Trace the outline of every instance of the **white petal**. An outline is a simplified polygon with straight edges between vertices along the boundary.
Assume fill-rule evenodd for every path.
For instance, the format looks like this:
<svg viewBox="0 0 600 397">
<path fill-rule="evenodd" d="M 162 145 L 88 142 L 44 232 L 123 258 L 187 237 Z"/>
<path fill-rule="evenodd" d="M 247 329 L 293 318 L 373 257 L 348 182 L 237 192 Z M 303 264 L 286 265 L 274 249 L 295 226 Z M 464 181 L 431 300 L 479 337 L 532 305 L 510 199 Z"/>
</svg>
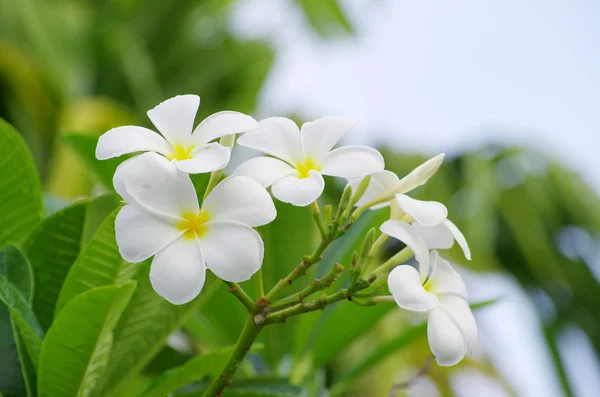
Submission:
<svg viewBox="0 0 600 397">
<path fill-rule="evenodd" d="M 126 190 L 125 185 L 125 180 L 136 176 L 139 172 L 143 172 L 143 168 L 140 167 L 138 162 L 141 156 L 135 156 L 121 163 L 117 168 L 113 176 L 113 185 L 117 193 L 122 197 L 125 202 L 130 203 L 134 202 L 134 200 L 129 194 Z"/>
<path fill-rule="evenodd" d="M 256 181 L 266 188 L 270 186 L 282 178 L 289 175 L 296 175 L 297 171 L 287 163 L 278 159 L 270 157 L 255 157 L 239 165 L 232 174 L 234 175 L 239 174 L 247 176 Z"/>
<path fill-rule="evenodd" d="M 464 335 L 462 331 L 446 310 L 440 304 L 436 308 L 429 312 L 428 317 L 428 325 L 427 329 L 429 345 L 432 352 L 435 356 L 439 366 L 450 366 L 458 364 L 464 357 L 467 347 Z"/>
<path fill-rule="evenodd" d="M 287 176 L 277 181 L 272 187 L 272 193 L 279 201 L 290 203 L 296 206 L 306 206 L 319 198 L 324 189 L 324 180 L 320 173 L 314 170 L 310 170 L 308 178 L 300 178 L 296 175 Z"/>
<path fill-rule="evenodd" d="M 417 261 L 419 262 L 419 273 L 421 276 L 421 281 L 424 281 L 428 274 L 429 270 L 429 253 L 427 245 L 421 235 L 413 228 L 408 224 L 402 221 L 396 220 L 389 220 L 380 225 L 380 231 L 405 243 L 413 252 Z"/>
<path fill-rule="evenodd" d="M 249 177 L 241 175 L 234 175 L 220 182 L 210 193 L 202 205 L 202 211 L 206 211 L 211 221 L 235 221 L 253 227 L 264 225 L 274 220 L 276 216 L 276 210 L 271 197 L 264 187 Z"/>
<path fill-rule="evenodd" d="M 428 160 L 417 167 L 407 175 L 401 179 L 396 188 L 396 192 L 400 194 L 406 193 L 426 183 L 437 171 L 443 162 L 445 156 L 444 152 Z"/>
<path fill-rule="evenodd" d="M 120 156 L 125 154 L 144 151 L 153 151 L 168 156 L 172 149 L 170 144 L 159 134 L 151 130 L 142 127 L 132 126 L 125 126 L 112 129 L 100 136 L 96 148 L 96 159 L 103 160 Z"/>
<path fill-rule="evenodd" d="M 302 141 L 305 157 L 309 157 L 316 161 L 318 161 L 325 157 L 331 150 L 345 135 L 348 131 L 356 125 L 357 121 L 353 119 L 345 117 L 324 117 L 312 122 L 307 122 L 302 125 L 301 132 Z"/>
<path fill-rule="evenodd" d="M 256 120 L 249 116 L 239 112 L 231 111 L 221 111 L 209 116 L 200 123 L 193 132 L 191 144 L 203 145 L 217 138 L 228 135 L 242 133 L 257 128 L 258 124 Z"/>
<path fill-rule="evenodd" d="M 390 273 L 388 277 L 388 287 L 398 305 L 403 309 L 416 312 L 424 312 L 432 310 L 437 305 L 438 301 L 437 297 L 433 294 L 426 291 L 421 284 L 419 273 L 414 267 L 407 265 L 402 265 L 394 268 Z"/>
<path fill-rule="evenodd" d="M 179 95 L 163 102 L 147 112 L 148 117 L 156 127 L 171 144 L 176 145 L 187 145 L 191 137 L 195 116 L 199 106 L 200 98 L 196 95 Z"/>
<path fill-rule="evenodd" d="M 463 298 L 464 299 L 468 299 L 468 295 L 466 287 L 462 279 L 455 269 L 451 266 L 449 262 L 439 256 L 437 251 L 432 251 L 430 257 L 430 263 L 432 268 L 431 277 L 427 284 L 431 292 L 439 296 L 444 295 L 455 295 Z"/>
<path fill-rule="evenodd" d="M 455 295 L 439 296 L 439 304 L 449 315 L 461 331 L 465 339 L 467 353 L 471 354 L 476 349 L 478 342 L 478 331 L 476 322 L 467 300 Z"/>
<path fill-rule="evenodd" d="M 196 193 L 193 185 L 188 175 L 178 170 L 176 166 L 158 154 L 149 152 L 141 155 L 131 165 L 136 167 L 136 172 L 126 172 L 131 176 L 124 179 L 126 191 L 133 200 L 147 210 L 157 215 L 174 219 L 181 219 L 181 214 L 185 212 L 192 213 L 198 213 L 199 209 Z"/>
<path fill-rule="evenodd" d="M 176 305 L 188 303 L 196 297 L 202 289 L 205 281 L 205 273 L 206 269 L 203 256 L 198 241 L 194 239 L 181 238 L 157 254 L 153 260 L 150 272 L 150 279 L 152 286 L 157 293 L 171 303 Z"/>
<path fill-rule="evenodd" d="M 347 178 L 353 178 L 362 177 L 383 170 L 384 166 L 384 160 L 381 154 L 376 150 L 372 148 L 364 146 L 357 145 L 355 146 L 347 146 L 336 149 L 332 151 L 318 164 L 322 167 L 321 172 L 325 175 L 335 176 Z"/>
<path fill-rule="evenodd" d="M 264 249 L 263 241 L 258 233 L 250 227 L 237 222 L 225 221 L 213 221 L 206 223 L 207 233 L 199 240 L 204 254 L 207 266 L 216 276 L 226 281 L 239 282 L 249 279 L 260 267 L 263 261 Z"/>
<path fill-rule="evenodd" d="M 424 238 L 429 249 L 444 249 L 451 248 L 454 243 L 454 238 L 452 234 L 444 222 L 438 225 L 430 227 L 421 225 L 421 224 L 415 222 L 412 225 Z"/>
<path fill-rule="evenodd" d="M 356 204 L 356 206 L 360 206 L 380 196 L 385 192 L 393 189 L 399 181 L 398 175 L 388 170 L 384 170 L 371 174 L 371 180 L 367 189 L 361 199 Z M 352 178 L 349 180 L 354 192 L 362 180 L 362 178 Z M 369 208 L 373 210 L 389 206 L 390 202 L 379 204 Z"/>
<path fill-rule="evenodd" d="M 281 117 L 274 117 L 265 119 L 260 121 L 257 128 L 242 135 L 237 142 L 242 146 L 257 150 L 284 160 L 291 164 L 299 163 L 303 163 L 304 158 L 301 145 L 300 132 L 297 126 L 292 120 Z"/>
<path fill-rule="evenodd" d="M 230 149 L 217 143 L 210 143 L 210 144 L 194 149 L 191 154 L 192 159 L 187 160 L 173 161 L 179 170 L 189 174 L 194 174 L 211 172 L 225 168 L 230 159 Z"/>
<path fill-rule="evenodd" d="M 174 224 L 152 215 L 135 204 L 127 204 L 118 213 L 115 222 L 116 241 L 121 255 L 128 262 L 136 263 L 144 260 L 153 255 L 178 238 L 181 234 Z"/>
<path fill-rule="evenodd" d="M 452 234 L 454 238 L 458 243 L 462 250 L 467 260 L 471 260 L 471 252 L 467 242 L 464 236 L 454 223 L 449 220 L 444 220 L 444 224 Z"/>
<path fill-rule="evenodd" d="M 445 220 L 448 214 L 447 208 L 441 203 L 434 201 L 425 201 L 417 200 L 403 194 L 398 194 L 395 196 L 400 209 L 415 219 L 419 223 L 425 226 L 434 226 L 440 224 L 444 220 Z"/>
</svg>

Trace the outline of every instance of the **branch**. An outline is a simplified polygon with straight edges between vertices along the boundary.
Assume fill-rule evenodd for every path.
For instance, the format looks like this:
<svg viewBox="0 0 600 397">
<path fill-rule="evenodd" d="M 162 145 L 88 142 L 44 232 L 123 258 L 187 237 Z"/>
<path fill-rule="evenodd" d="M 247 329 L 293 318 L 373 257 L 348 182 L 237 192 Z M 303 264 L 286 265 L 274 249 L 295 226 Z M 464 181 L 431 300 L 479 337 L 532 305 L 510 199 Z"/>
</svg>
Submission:
<svg viewBox="0 0 600 397">
<path fill-rule="evenodd" d="M 223 281 L 229 286 L 228 291 L 232 293 L 250 312 L 256 309 L 256 303 L 252 300 L 238 283 L 233 282 Z"/>
<path fill-rule="evenodd" d="M 304 313 L 325 309 L 326 306 L 339 301 L 347 299 L 347 300 L 351 300 L 351 295 L 349 289 L 343 289 L 331 295 L 325 295 L 312 301 L 305 303 L 300 303 L 288 308 L 265 315 L 257 315 L 262 317 L 259 322 L 265 325 L 275 323 L 283 323 L 288 318 Z M 255 323 L 257 320 L 256 315 L 255 317 Z"/>
</svg>

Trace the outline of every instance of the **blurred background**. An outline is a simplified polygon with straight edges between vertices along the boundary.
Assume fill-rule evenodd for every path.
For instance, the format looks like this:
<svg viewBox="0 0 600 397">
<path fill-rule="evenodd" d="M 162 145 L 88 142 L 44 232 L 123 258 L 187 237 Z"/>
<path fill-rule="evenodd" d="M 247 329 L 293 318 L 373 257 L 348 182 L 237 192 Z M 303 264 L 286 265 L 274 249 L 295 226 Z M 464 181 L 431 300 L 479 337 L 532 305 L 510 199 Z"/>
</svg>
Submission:
<svg viewBox="0 0 600 397">
<path fill-rule="evenodd" d="M 428 156 L 446 151 L 448 160 L 435 178 L 417 195 L 444 202 L 471 245 L 474 261 L 466 263 L 454 249 L 449 253 L 465 277 L 473 302 L 499 298 L 497 302 L 476 312 L 482 344 L 473 358 L 452 369 L 433 368 L 402 392 L 410 396 L 565 396 L 590 397 L 600 395 L 600 118 L 600 59 L 598 52 L 600 6 L 594 1 L 507 0 L 500 2 L 453 1 L 281 0 L 230 1 L 218 0 L 95 0 L 0 0 L 0 114 L 23 134 L 32 151 L 46 192 L 49 211 L 74 199 L 100 191 L 92 167 L 73 150 L 73 133 L 94 138 L 112 127 L 126 124 L 149 125 L 144 112 L 175 94 L 192 93 L 202 96 L 199 119 L 219 110 L 230 109 L 249 113 L 258 118 L 280 115 L 304 121 L 327 115 L 348 115 L 361 120 L 346 142 L 376 145 L 385 155 L 388 168 L 402 175 Z M 398 340 L 415 320 L 390 310 L 331 309 L 300 324 L 285 324 L 297 329 L 291 357 L 277 334 L 269 333 L 264 341 L 271 371 L 300 383 L 309 378 L 347 396 L 386 396 L 393 384 L 410 378 L 424 363 L 429 352 L 422 336 L 408 345 Z M 208 309 L 204 309 L 184 329 L 204 344 L 225 342 L 207 336 Z M 380 352 L 376 360 L 361 367 L 361 361 L 372 351 Z M 228 332 L 234 338 L 239 324 L 232 324 Z M 349 315 L 359 314 L 354 323 L 344 323 Z M 328 346 L 327 354 L 314 353 L 319 347 Z M 322 369 L 306 370 L 307 361 Z M 337 335 L 342 345 L 331 349 Z M 332 198 L 339 186 L 330 187 Z"/>
</svg>

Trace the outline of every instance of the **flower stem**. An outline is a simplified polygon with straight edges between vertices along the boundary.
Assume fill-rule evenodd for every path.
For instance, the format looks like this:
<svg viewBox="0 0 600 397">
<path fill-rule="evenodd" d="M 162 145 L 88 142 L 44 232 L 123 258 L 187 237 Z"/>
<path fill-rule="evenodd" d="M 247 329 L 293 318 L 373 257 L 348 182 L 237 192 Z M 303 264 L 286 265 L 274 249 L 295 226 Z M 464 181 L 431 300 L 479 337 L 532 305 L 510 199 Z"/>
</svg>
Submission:
<svg viewBox="0 0 600 397">
<path fill-rule="evenodd" d="M 256 306 L 255 302 L 251 299 L 243 289 L 238 283 L 233 282 L 223 281 L 229 286 L 228 291 L 232 293 L 248 310 L 250 312 L 255 310 Z"/>
<path fill-rule="evenodd" d="M 275 323 L 280 323 L 285 322 L 287 318 L 295 316 L 300 314 L 324 309 L 328 305 L 346 299 L 351 300 L 351 292 L 347 289 L 343 289 L 331 295 L 325 295 L 312 301 L 305 303 L 300 303 L 285 309 L 275 312 L 273 312 L 267 315 L 264 321 L 264 325 Z"/>
<path fill-rule="evenodd" d="M 265 294 L 264 289 L 262 271 L 262 266 L 253 276 L 254 285 L 256 294 L 256 299 L 259 300 L 263 298 L 264 298 Z"/>
<path fill-rule="evenodd" d="M 406 247 L 400 251 L 385 262 L 373 271 L 372 274 L 378 277 L 383 273 L 390 270 L 396 266 L 408 260 L 414 255 L 413 251 L 410 248 Z"/>
<path fill-rule="evenodd" d="M 203 395 L 203 397 L 216 397 L 221 395 L 223 391 L 229 384 L 243 360 L 262 328 L 261 326 L 255 324 L 251 316 L 249 316 L 239 337 L 234 348 L 234 350 L 228 362 L 217 378 L 214 379 L 210 386 Z"/>
<path fill-rule="evenodd" d="M 270 311 L 275 311 L 298 303 L 302 303 L 304 299 L 314 293 L 325 289 L 331 286 L 336 279 L 338 275 L 344 271 L 344 267 L 337 262 L 328 273 L 323 278 L 314 280 L 312 283 L 302 290 L 297 293 L 277 301 L 270 306 Z"/>
<path fill-rule="evenodd" d="M 323 223 L 319 206 L 317 202 L 318 201 L 315 201 L 311 203 L 312 215 L 317 225 L 322 239 L 326 239 L 328 238 L 328 234 L 326 229 Z"/>
<path fill-rule="evenodd" d="M 298 265 L 284 278 L 279 280 L 275 286 L 268 293 L 265 298 L 269 302 L 273 302 L 285 287 L 291 284 L 300 277 L 305 274 L 308 269 L 314 264 L 321 260 L 321 255 L 330 243 L 330 240 L 322 240 L 317 248 L 312 255 L 304 258 L 302 262 Z"/>
</svg>

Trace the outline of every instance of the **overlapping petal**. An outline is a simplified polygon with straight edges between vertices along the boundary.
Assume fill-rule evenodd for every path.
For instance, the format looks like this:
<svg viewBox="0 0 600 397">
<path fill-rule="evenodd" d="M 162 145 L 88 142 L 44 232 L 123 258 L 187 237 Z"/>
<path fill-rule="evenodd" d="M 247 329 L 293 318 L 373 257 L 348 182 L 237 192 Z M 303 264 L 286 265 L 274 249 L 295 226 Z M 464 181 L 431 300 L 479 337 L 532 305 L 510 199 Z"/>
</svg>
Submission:
<svg viewBox="0 0 600 397">
<path fill-rule="evenodd" d="M 191 154 L 192 159 L 175 161 L 174 163 L 178 169 L 186 173 L 191 174 L 205 173 L 220 170 L 226 167 L 230 159 L 230 149 L 217 143 L 211 143 L 194 149 Z"/>
<path fill-rule="evenodd" d="M 324 180 L 321 174 L 314 170 L 310 170 L 308 178 L 301 178 L 296 175 L 287 176 L 274 183 L 272 187 L 272 193 L 279 201 L 290 203 L 296 206 L 306 206 L 316 200 L 322 193 L 324 189 Z"/>
<path fill-rule="evenodd" d="M 388 286 L 398 306 L 406 310 L 417 312 L 426 312 L 435 308 L 438 302 L 438 298 L 433 294 L 425 290 L 422 285 L 420 276 L 418 272 L 414 267 L 407 265 L 402 265 L 394 268 L 390 273 L 388 277 Z"/>
<path fill-rule="evenodd" d="M 96 148 L 96 159 L 103 160 L 120 156 L 125 154 L 144 151 L 153 151 L 167 156 L 171 153 L 172 149 L 171 145 L 161 136 L 153 131 L 142 127 L 132 126 L 122 126 L 110 130 L 100 136 Z"/>
<path fill-rule="evenodd" d="M 462 279 L 455 269 L 451 266 L 449 262 L 439 256 L 437 251 L 432 251 L 430 255 L 431 272 L 431 276 L 428 282 L 430 292 L 434 293 L 438 296 L 445 295 L 455 295 L 461 297 L 466 300 L 468 297 L 467 289 Z"/>
<path fill-rule="evenodd" d="M 207 266 L 217 277 L 230 282 L 240 282 L 249 279 L 261 266 L 264 254 L 264 246 L 261 237 L 254 229 L 241 223 L 229 221 L 215 221 L 206 223 L 207 232 L 200 242 Z"/>
<path fill-rule="evenodd" d="M 427 328 L 428 340 L 432 352 L 435 356 L 439 366 L 452 366 L 458 364 L 464 357 L 467 350 L 467 346 L 464 334 L 457 324 L 452 318 L 444 307 L 440 305 L 428 313 L 428 324 Z"/>
<path fill-rule="evenodd" d="M 423 282 L 429 273 L 429 251 L 424 239 L 417 231 L 408 224 L 402 221 L 396 220 L 389 220 L 380 225 L 380 231 L 405 243 L 413 252 L 417 261 L 419 262 L 419 273 Z"/>
<path fill-rule="evenodd" d="M 152 263 L 150 273 L 150 279 L 152 286 L 157 293 L 171 303 L 179 305 L 187 303 L 194 299 L 201 291 L 205 281 L 205 275 L 206 269 L 203 256 L 197 239 L 190 239 L 180 238 L 155 256 Z"/>
<path fill-rule="evenodd" d="M 238 144 L 249 148 L 254 149 L 279 158 L 293 165 L 299 163 L 303 162 L 304 158 L 302 151 L 300 132 L 297 126 L 292 120 L 281 117 L 272 117 L 260 121 L 257 128 L 247 132 L 238 139 Z"/>
<path fill-rule="evenodd" d="M 156 215 L 173 219 L 181 219 L 181 213 L 198 213 L 199 209 L 196 193 L 193 185 L 188 175 L 180 171 L 170 162 L 156 153 L 148 152 L 139 156 L 133 161 L 129 163 L 121 171 L 128 175 L 135 175 L 132 177 L 118 178 L 123 181 L 128 195 L 138 204 L 148 211 Z"/>
<path fill-rule="evenodd" d="M 302 125 L 301 131 L 302 145 L 305 156 L 312 158 L 316 161 L 322 160 L 344 136 L 352 128 L 356 125 L 357 121 L 347 117 L 334 117 L 324 117 L 311 122 L 307 122 Z"/>
<path fill-rule="evenodd" d="M 171 223 L 163 219 L 152 215 L 140 207 L 136 204 L 127 204 L 118 213 L 115 222 L 116 241 L 121 255 L 128 262 L 136 263 L 144 260 L 150 257 L 177 239 L 182 233 Z"/>
<path fill-rule="evenodd" d="M 366 176 L 378 171 L 382 171 L 384 167 L 384 160 L 381 154 L 377 150 L 365 146 L 356 145 L 352 146 L 346 146 L 335 149 L 327 154 L 320 163 L 321 168 L 321 172 L 325 175 L 347 178 L 357 178 Z"/>
<path fill-rule="evenodd" d="M 234 175 L 220 182 L 210 193 L 202 205 L 202 210 L 207 213 L 211 221 L 235 221 L 253 227 L 264 225 L 274 220 L 276 216 L 276 210 L 273 202 L 267 191 L 257 182 L 247 176 L 239 175 Z"/>
<path fill-rule="evenodd" d="M 191 144 L 198 145 L 204 145 L 217 138 L 228 135 L 242 133 L 254 129 L 258 127 L 258 122 L 250 116 L 239 112 L 231 111 L 221 111 L 209 116 L 200 123 L 193 132 L 191 140 Z"/>
<path fill-rule="evenodd" d="M 464 236 L 456 226 L 455 224 L 446 218 L 443 222 L 435 226 L 424 226 L 417 223 L 412 224 L 415 229 L 423 236 L 429 249 L 447 249 L 453 247 L 455 239 L 458 242 L 465 256 L 469 260 L 471 260 L 471 253 L 467 242 Z"/>
<path fill-rule="evenodd" d="M 447 219 L 444 223 L 455 239 L 463 251 L 464 255 L 465 255 L 466 259 L 471 260 L 471 252 L 467 242 L 463 234 L 454 223 Z"/>
<path fill-rule="evenodd" d="M 476 348 L 478 343 L 478 331 L 476 322 L 467 300 L 461 297 L 453 295 L 438 296 L 439 301 L 438 305 L 445 310 L 459 328 L 463 335 L 466 346 L 466 352 L 471 355 Z"/>
<path fill-rule="evenodd" d="M 286 176 L 292 175 L 296 175 L 297 171 L 289 164 L 281 160 L 271 157 L 256 157 L 242 163 L 234 170 L 233 175 L 239 174 L 247 176 L 258 182 L 265 188 L 269 187 L 279 180 Z"/>
<path fill-rule="evenodd" d="M 200 102 L 200 98 L 196 95 L 180 95 L 166 100 L 147 112 L 148 117 L 164 137 L 173 145 L 187 145 L 190 140 L 195 118 Z"/>
<path fill-rule="evenodd" d="M 425 201 L 417 200 L 403 194 L 396 194 L 396 198 L 399 208 L 407 214 L 415 219 L 419 224 L 426 226 L 434 226 L 443 222 L 446 218 L 448 214 L 447 208 L 441 203 L 434 201 Z"/>
</svg>

